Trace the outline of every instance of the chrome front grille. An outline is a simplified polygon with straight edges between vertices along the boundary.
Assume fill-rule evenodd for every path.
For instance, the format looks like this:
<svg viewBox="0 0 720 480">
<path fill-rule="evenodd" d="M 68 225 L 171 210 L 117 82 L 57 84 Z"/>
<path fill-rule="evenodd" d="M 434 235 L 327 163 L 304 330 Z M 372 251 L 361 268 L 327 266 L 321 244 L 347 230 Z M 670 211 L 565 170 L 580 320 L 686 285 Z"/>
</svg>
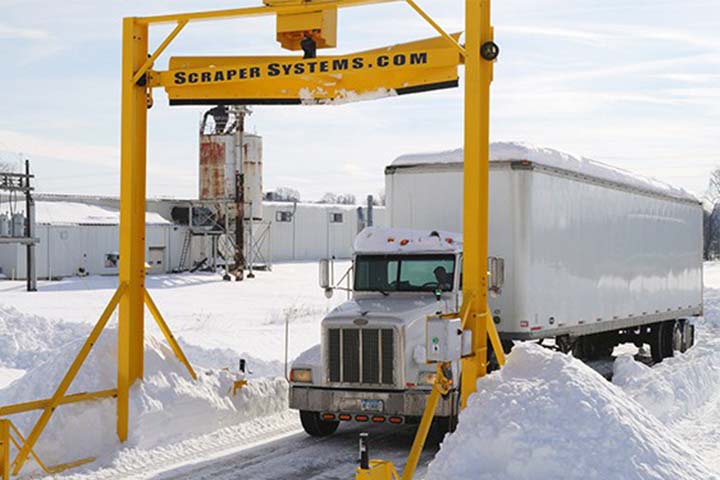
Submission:
<svg viewBox="0 0 720 480">
<path fill-rule="evenodd" d="M 379 385 L 390 385 L 394 384 L 393 367 L 395 345 L 393 329 L 365 328 L 330 328 L 327 333 L 328 349 L 328 380 L 332 383 Z"/>
</svg>

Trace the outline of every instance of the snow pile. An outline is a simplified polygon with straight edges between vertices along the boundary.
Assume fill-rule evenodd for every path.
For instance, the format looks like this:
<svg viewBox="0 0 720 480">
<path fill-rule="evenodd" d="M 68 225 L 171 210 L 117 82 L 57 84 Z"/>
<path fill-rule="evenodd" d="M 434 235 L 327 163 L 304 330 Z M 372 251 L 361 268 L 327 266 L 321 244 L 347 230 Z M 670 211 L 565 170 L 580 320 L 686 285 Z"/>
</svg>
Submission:
<svg viewBox="0 0 720 480">
<path fill-rule="evenodd" d="M 638 362 L 628 355 L 618 358 L 614 365 L 613 383 L 619 386 L 629 395 L 665 424 L 693 412 L 720 394 L 720 351 L 717 340 L 711 343 L 702 335 L 695 346 L 686 352 L 667 359 L 652 368 Z"/>
<path fill-rule="evenodd" d="M 471 397 L 468 407 L 462 412 L 457 432 L 446 438 L 439 453 L 429 467 L 427 479 L 463 478 L 504 480 L 547 478 L 581 479 L 590 478 L 653 479 L 716 479 L 702 459 L 680 440 L 675 439 L 671 431 L 634 400 L 577 359 L 529 343 L 516 346 L 503 369 L 478 381 L 478 393 Z"/>
<path fill-rule="evenodd" d="M 36 366 L 46 359 L 47 352 L 58 350 L 67 344 L 79 338 L 84 338 L 89 330 L 89 326 L 82 324 L 51 321 L 39 316 L 25 314 L 12 307 L 0 305 L 0 367 L 8 367 L 18 369 L 26 369 Z"/>
<path fill-rule="evenodd" d="M 253 380 L 234 397 L 229 390 L 237 375 L 227 370 L 198 370 L 198 380 L 194 381 L 166 344 L 153 338 L 146 340 L 145 357 L 145 381 L 131 390 L 130 409 L 130 436 L 122 451 L 146 450 L 175 443 L 263 417 L 285 412 L 287 408 L 287 382 L 282 378 Z M 90 456 L 98 458 L 101 464 L 111 462 L 113 454 L 121 448 L 115 433 L 116 402 L 113 398 L 100 401 L 69 405 L 58 408 L 38 444 L 37 452 L 49 465 Z M 8 387 L 0 391 L 0 405 L 50 397 L 85 338 L 81 334 L 76 341 L 45 356 L 45 361 Z M 117 379 L 117 343 L 116 330 L 110 329 L 104 332 L 71 387 L 69 393 L 109 389 L 115 387 Z M 17 426 L 27 435 L 40 413 L 32 412 L 11 417 Z"/>
<path fill-rule="evenodd" d="M 445 231 L 436 231 L 437 235 L 431 235 L 430 230 L 416 230 L 380 227 L 366 227 L 356 238 L 354 244 L 354 252 L 381 253 L 422 252 L 429 251 L 451 253 L 462 250 L 462 235 L 458 233 Z"/>
<path fill-rule="evenodd" d="M 569 171 L 583 175 L 626 185 L 643 190 L 660 193 L 687 200 L 698 201 L 696 197 L 683 189 L 660 181 L 651 177 L 645 176 L 603 163 L 583 157 L 578 157 L 552 149 L 521 142 L 493 142 L 490 146 L 490 161 L 514 161 L 525 160 L 545 166 Z M 462 149 L 448 151 L 405 155 L 398 157 L 391 165 L 395 167 L 399 167 L 429 164 L 440 164 L 463 163 L 464 159 Z"/>
</svg>

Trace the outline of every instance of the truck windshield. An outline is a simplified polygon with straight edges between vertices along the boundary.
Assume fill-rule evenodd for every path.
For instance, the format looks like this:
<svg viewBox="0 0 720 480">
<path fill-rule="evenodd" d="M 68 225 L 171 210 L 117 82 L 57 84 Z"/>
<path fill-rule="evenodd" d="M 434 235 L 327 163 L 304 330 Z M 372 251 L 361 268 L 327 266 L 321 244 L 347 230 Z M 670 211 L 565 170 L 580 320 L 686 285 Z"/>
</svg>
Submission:
<svg viewBox="0 0 720 480">
<path fill-rule="evenodd" d="M 382 292 L 401 291 L 435 291 L 439 288 L 443 291 L 452 291 L 454 285 L 455 255 L 409 255 L 405 256 L 393 255 L 365 255 L 356 257 L 355 270 L 355 291 L 378 291 Z"/>
</svg>

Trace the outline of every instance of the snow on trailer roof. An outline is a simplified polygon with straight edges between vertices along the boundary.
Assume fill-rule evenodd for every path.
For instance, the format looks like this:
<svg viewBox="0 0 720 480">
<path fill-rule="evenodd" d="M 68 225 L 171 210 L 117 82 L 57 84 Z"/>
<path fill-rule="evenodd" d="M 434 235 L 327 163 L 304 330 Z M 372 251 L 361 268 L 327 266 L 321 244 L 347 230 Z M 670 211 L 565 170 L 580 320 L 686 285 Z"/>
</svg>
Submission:
<svg viewBox="0 0 720 480">
<path fill-rule="evenodd" d="M 354 247 L 355 253 L 375 253 L 386 254 L 409 253 L 453 253 L 462 251 L 462 235 L 455 232 L 423 230 L 416 230 L 380 227 L 366 227 L 355 239 Z"/>
<path fill-rule="evenodd" d="M 570 154 L 549 148 L 536 146 L 528 143 L 518 142 L 493 142 L 490 146 L 490 162 L 513 161 L 529 161 L 539 165 L 563 170 L 648 191 L 686 200 L 699 201 L 694 195 L 681 188 L 673 186 L 659 180 L 594 160 L 583 157 L 577 157 Z M 402 155 L 392 162 L 391 167 L 407 167 L 423 165 L 452 164 L 462 164 L 464 160 L 463 155 L 463 149 L 456 149 L 447 151 Z"/>
<path fill-rule="evenodd" d="M 35 205 L 36 223 L 40 224 L 61 225 L 119 225 L 119 210 L 111 208 L 72 202 L 41 201 L 37 201 Z M 158 225 L 171 223 L 158 214 L 150 212 L 146 212 L 146 224 L 151 224 Z M 24 211 L 24 206 L 20 209 Z"/>
</svg>

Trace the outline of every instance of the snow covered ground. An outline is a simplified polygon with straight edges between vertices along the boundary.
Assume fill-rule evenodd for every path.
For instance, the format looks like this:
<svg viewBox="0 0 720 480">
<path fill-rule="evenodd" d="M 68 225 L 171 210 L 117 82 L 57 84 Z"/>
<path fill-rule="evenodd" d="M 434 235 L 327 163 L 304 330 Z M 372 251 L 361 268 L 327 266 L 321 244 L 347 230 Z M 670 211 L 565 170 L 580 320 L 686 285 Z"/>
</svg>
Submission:
<svg viewBox="0 0 720 480">
<path fill-rule="evenodd" d="M 317 266 L 313 263 L 276 265 L 273 273 L 259 272 L 254 280 L 237 284 L 204 274 L 149 277 L 147 285 L 201 376 L 195 383 L 162 340 L 150 338 L 146 346 L 146 382 L 131 392 L 132 432 L 128 442 L 120 446 L 114 434 L 114 400 L 59 407 L 37 449 L 49 464 L 93 456 L 97 461 L 56 478 L 90 479 L 149 478 L 259 478 L 350 478 L 359 426 L 346 426 L 330 439 L 312 439 L 301 433 L 296 413 L 287 410 L 286 384 L 282 376 L 284 321 L 290 321 L 290 359 L 320 340 L 319 322 L 326 311 L 345 298 L 343 293 L 328 301 L 317 286 Z M 479 381 L 479 391 L 463 413 L 457 433 L 429 445 L 421 463 L 430 464 L 425 478 L 500 478 L 512 480 L 544 478 L 703 479 L 720 478 L 720 263 L 707 263 L 705 269 L 705 318 L 698 321 L 697 347 L 651 368 L 624 354 L 615 362 L 613 384 L 576 359 L 531 345 L 521 346 L 510 355 L 506 368 Z M 112 292 L 116 278 L 95 277 L 40 284 L 39 293 L 24 293 L 22 282 L 0 282 L 0 404 L 49 396 Z M 115 332 L 112 328 L 104 333 L 70 391 L 111 388 L 115 380 Z M 402 464 L 412 439 L 412 429 L 380 427 L 371 433 L 372 454 Z M 254 374 L 249 386 L 234 396 L 229 392 L 239 356 L 247 356 Z M 11 417 L 26 434 L 37 413 Z M 29 461 L 28 472 L 38 469 Z M 148 320 L 151 335 L 157 330 Z"/>
</svg>

